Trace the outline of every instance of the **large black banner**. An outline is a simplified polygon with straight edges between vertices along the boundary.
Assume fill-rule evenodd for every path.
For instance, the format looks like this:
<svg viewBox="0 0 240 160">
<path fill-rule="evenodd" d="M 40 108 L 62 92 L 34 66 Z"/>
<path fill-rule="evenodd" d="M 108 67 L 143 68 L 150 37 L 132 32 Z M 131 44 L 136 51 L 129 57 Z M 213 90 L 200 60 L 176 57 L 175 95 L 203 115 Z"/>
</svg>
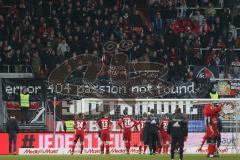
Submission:
<svg viewBox="0 0 240 160">
<path fill-rule="evenodd" d="M 109 85 L 101 85 L 95 90 L 101 90 L 100 94 L 106 95 L 102 97 L 99 94 L 99 97 L 89 96 L 82 97 L 83 90 L 94 93 L 96 92 L 92 86 L 84 85 L 85 86 L 79 85 L 71 86 L 71 89 L 69 84 L 60 84 L 54 85 L 50 84 L 43 80 L 35 79 L 2 79 L 3 97 L 4 101 L 18 101 L 20 92 L 23 88 L 27 88 L 28 92 L 30 93 L 31 101 L 40 101 L 46 98 L 52 99 L 54 94 L 59 100 L 70 99 L 92 98 L 112 98 L 117 95 L 117 98 L 133 98 L 132 95 L 135 94 L 135 98 L 194 98 L 203 97 L 207 92 L 207 87 L 200 83 L 190 82 L 180 82 L 170 83 L 162 79 L 162 83 L 156 83 L 141 85 L 132 85 L 130 89 L 123 89 L 124 93 L 119 93 L 114 90 L 116 87 Z M 126 86 L 122 85 L 121 88 L 126 88 Z M 75 91 L 76 88 L 76 93 L 70 91 Z M 107 94 L 110 97 L 105 97 Z M 119 92 L 121 91 L 119 88 Z M 167 84 L 169 85 L 162 85 Z M 206 83 L 203 84 L 206 85 Z"/>
<path fill-rule="evenodd" d="M 136 94 L 136 98 L 204 98 L 208 93 L 210 85 L 214 85 L 218 92 L 222 96 L 229 96 L 233 97 L 237 95 L 240 89 L 239 81 L 226 81 L 222 80 L 217 82 L 204 79 L 200 79 L 193 81 L 183 82 L 181 81 L 170 83 L 162 79 L 162 84 L 169 84 L 167 85 L 161 85 L 158 83 L 147 84 L 141 85 L 132 85 L 130 90 L 128 89 L 123 89 L 123 93 L 116 92 L 113 86 L 107 84 L 105 85 L 101 85 L 96 88 L 86 85 L 75 85 L 70 88 L 70 84 L 66 84 L 62 85 L 60 83 L 56 85 L 50 84 L 43 80 L 35 79 L 2 79 L 3 99 L 6 101 L 18 101 L 20 91 L 26 87 L 31 96 L 31 101 L 41 101 L 45 99 L 53 99 L 54 94 L 60 100 L 65 100 L 87 98 L 112 98 L 117 95 L 117 98 L 132 98 L 132 94 Z M 108 97 L 102 96 L 96 97 L 88 96 L 82 97 L 83 90 L 94 93 L 99 89 L 103 95 L 107 93 Z M 77 87 L 76 93 L 72 94 L 70 90 L 75 90 Z M 121 88 L 127 87 L 122 85 Z"/>
<path fill-rule="evenodd" d="M 27 88 L 27 90 L 30 94 L 31 95 L 30 97 L 31 101 L 42 101 L 46 93 L 46 89 L 45 84 L 43 80 L 35 79 L 24 79 L 20 78 L 22 79 L 4 79 L 2 80 L 3 96 L 3 100 L 8 101 L 18 101 L 19 99 L 19 94 L 23 88 Z"/>
<path fill-rule="evenodd" d="M 3 97 L 4 101 L 18 101 L 20 92 L 23 88 L 27 88 L 27 89 L 31 96 L 30 96 L 32 101 L 40 101 L 46 98 L 53 98 L 54 93 L 59 99 L 65 99 L 71 97 L 70 99 L 78 98 L 82 98 L 80 94 L 82 93 L 80 86 L 75 85 L 79 91 L 74 95 L 70 93 L 68 94 L 65 93 L 66 88 L 59 84 L 55 86 L 49 85 L 46 81 L 37 79 L 2 79 Z M 144 98 L 157 98 L 155 97 L 164 98 L 193 98 L 198 97 L 200 92 L 199 87 L 193 82 L 176 82 L 162 88 L 161 87 L 158 83 L 160 90 L 162 91 L 158 93 L 157 91 L 153 92 L 154 88 L 156 90 L 158 89 L 154 87 L 149 85 L 140 85 L 132 86 L 132 90 L 125 90 L 124 96 L 118 98 L 132 98 L 131 95 L 136 92 L 139 94 L 136 98 L 142 98 L 147 95 L 149 96 Z M 115 94 L 115 92 L 112 93 L 107 90 L 102 90 L 102 93 L 105 94 L 104 91 L 109 93 L 107 94 L 112 98 L 110 94 Z M 110 88 L 113 86 L 105 85 L 100 87 Z M 85 86 L 85 90 L 90 90 L 90 86 Z M 100 98 L 98 97 L 84 97 L 87 98 Z M 167 80 L 162 82 L 168 84 Z M 120 86 L 123 88 L 126 86 Z M 160 93 L 164 91 L 164 94 Z"/>
</svg>

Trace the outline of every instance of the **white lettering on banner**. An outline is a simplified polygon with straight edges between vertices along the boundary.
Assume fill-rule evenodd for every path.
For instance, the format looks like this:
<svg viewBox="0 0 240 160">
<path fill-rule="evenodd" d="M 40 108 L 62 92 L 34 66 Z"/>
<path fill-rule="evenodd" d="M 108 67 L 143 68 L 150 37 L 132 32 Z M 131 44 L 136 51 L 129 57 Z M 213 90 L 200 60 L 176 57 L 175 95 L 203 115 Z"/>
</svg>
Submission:
<svg viewBox="0 0 240 160">
<path fill-rule="evenodd" d="M 54 155 L 65 154 L 69 154 L 71 153 L 71 149 L 69 148 L 61 148 L 57 149 L 51 148 L 47 149 L 43 148 L 19 148 L 19 155 Z M 83 152 L 83 154 L 99 154 L 101 153 L 100 149 L 90 148 L 85 148 Z M 125 149 L 122 149 L 110 148 L 110 153 L 115 154 L 122 154 L 126 153 Z M 138 148 L 137 147 L 133 147 L 130 149 L 130 153 L 133 154 L 138 154 L 139 152 Z M 75 149 L 74 154 L 80 154 L 81 152 L 81 150 L 79 149 Z"/>
<path fill-rule="evenodd" d="M 64 135 L 66 136 L 65 139 L 65 148 L 70 148 L 70 144 L 71 146 L 74 139 L 73 135 L 71 134 L 66 134 L 68 135 Z"/>
<path fill-rule="evenodd" d="M 199 147 L 185 147 L 184 151 L 185 153 L 196 154 L 207 154 L 208 151 L 207 146 L 204 146 L 201 151 L 198 151 Z M 229 147 L 223 146 L 225 147 L 221 147 L 218 149 L 219 153 L 224 154 L 229 154 L 238 153 L 235 148 L 231 147 Z"/>
<path fill-rule="evenodd" d="M 19 155 L 56 155 L 65 154 L 69 154 L 71 153 L 71 149 L 69 148 L 57 148 L 59 149 L 51 148 L 47 149 L 43 148 L 19 148 Z M 194 147 L 190 148 L 191 147 L 185 147 L 184 152 L 184 153 L 191 154 L 207 154 L 207 147 L 203 147 L 201 151 L 197 151 L 198 149 L 198 147 Z M 218 151 L 219 151 L 220 154 L 234 154 L 238 152 L 233 148 L 227 147 L 226 147 L 220 147 Z M 83 154 L 99 154 L 101 153 L 100 149 L 92 148 L 86 148 L 83 150 Z M 126 150 L 124 149 L 110 148 L 110 153 L 113 154 L 122 154 L 126 153 Z M 139 151 L 138 147 L 131 147 L 130 152 L 132 154 L 138 154 L 139 152 Z M 74 152 L 74 154 L 80 154 L 81 152 L 81 150 L 76 148 Z M 146 153 L 148 154 L 149 150 L 148 149 Z"/>
<path fill-rule="evenodd" d="M 76 105 L 73 103 L 74 104 L 69 104 L 69 110 L 70 114 L 76 114 L 78 112 L 75 112 L 75 108 L 78 108 L 74 106 Z M 74 100 L 73 102 L 75 102 Z"/>
<path fill-rule="evenodd" d="M 94 135 L 94 138 L 96 139 L 93 139 L 98 141 L 97 146 L 97 148 L 100 148 L 101 141 L 99 137 L 97 136 L 99 135 Z M 115 141 L 117 139 L 110 139 L 111 141 Z M 92 143 L 94 144 L 94 140 Z"/>
<path fill-rule="evenodd" d="M 69 150 L 71 149 L 73 141 L 74 134 L 64 133 L 57 133 L 55 137 L 56 139 L 56 145 L 54 149 L 53 142 L 54 142 L 53 138 L 53 134 L 49 133 L 41 133 L 37 136 L 39 137 L 38 141 L 39 141 L 37 148 L 20 148 L 19 154 L 24 154 L 28 155 L 33 154 L 70 154 Z M 184 146 L 184 152 L 190 154 L 196 154 L 205 153 L 207 148 L 206 143 L 203 147 L 203 152 L 197 152 L 197 149 L 200 147 L 202 139 L 205 133 L 189 133 L 188 138 Z M 97 133 L 86 133 L 85 140 L 85 145 L 84 154 L 90 154 L 101 153 L 99 152 L 101 141 L 99 138 Z M 236 148 L 235 143 L 235 136 L 230 133 L 222 133 L 222 143 L 220 147 L 220 153 L 235 153 L 240 151 L 240 147 Z M 114 154 L 123 153 L 125 152 L 125 148 L 121 133 L 112 133 L 110 136 L 111 140 L 110 141 L 110 152 Z M 130 153 L 138 153 L 138 148 L 132 147 Z M 81 153 L 77 151 L 81 148 L 78 142 L 76 148 L 76 153 Z M 137 142 L 132 143 L 137 144 Z M 138 141 L 136 138 L 135 141 Z"/>
<path fill-rule="evenodd" d="M 87 138 L 87 144 L 88 148 L 92 148 L 93 146 L 92 145 L 92 141 L 94 138 L 92 134 L 89 135 L 88 133 Z"/>
<path fill-rule="evenodd" d="M 81 101 L 82 100 L 78 100 L 74 105 L 70 105 L 66 103 L 62 103 L 63 107 L 62 111 L 63 115 L 68 115 L 73 113 L 69 112 L 66 112 L 67 109 L 73 111 L 77 113 L 80 111 L 88 115 L 90 112 L 90 110 L 93 115 L 99 114 L 99 112 L 103 110 L 103 105 L 109 107 L 110 109 L 110 115 L 115 115 L 115 113 L 114 109 L 116 105 L 120 107 L 120 114 L 123 115 L 123 111 L 126 107 L 128 110 L 129 114 L 140 115 L 140 108 L 142 108 L 142 113 L 151 111 L 150 110 L 150 109 L 154 109 L 156 107 L 158 114 L 174 113 L 173 112 L 177 106 L 178 107 L 181 108 L 184 113 L 188 115 L 199 115 L 197 107 L 193 105 L 190 101 L 182 101 L 162 102 L 152 102 L 154 101 L 148 102 L 139 102 L 137 101 L 132 104 L 130 103 L 121 102 L 117 102 L 117 104 L 114 104 L 114 101 L 104 101 L 104 105 L 102 101 L 97 101 L 85 100 L 84 102 L 84 106 L 82 106 Z M 135 113 L 133 113 L 133 108 L 135 108 Z M 96 110 L 98 107 L 98 113 Z"/>
<path fill-rule="evenodd" d="M 146 112 L 146 113 L 150 111 L 148 110 L 154 109 L 155 106 L 158 112 L 158 113 L 167 114 L 165 113 L 170 113 L 169 107 L 171 109 L 171 113 L 173 113 L 173 112 L 177 106 L 183 110 L 184 112 L 183 108 L 185 108 L 185 114 L 196 115 L 200 114 L 198 111 L 197 107 L 194 107 L 192 103 L 188 101 L 178 102 L 174 102 L 174 101 L 172 102 L 136 102 L 136 104 L 127 104 L 119 102 L 118 103 L 119 107 L 120 106 L 121 115 L 123 115 L 123 111 L 126 107 L 128 109 L 129 113 L 129 114 L 140 115 L 140 113 L 139 108 L 142 107 L 142 113 Z M 100 105 L 101 102 L 93 103 L 94 102 L 89 102 L 84 105 L 88 105 L 91 104 L 91 110 L 94 108 L 96 108 L 96 105 Z M 87 115 L 90 112 L 89 107 L 84 107 L 86 108 L 84 110 Z M 113 103 L 109 103 L 109 107 L 112 108 L 114 108 L 114 104 Z M 132 113 L 133 107 L 135 108 L 135 113 Z M 110 112 L 110 115 L 114 115 L 115 114 L 114 112 Z M 162 111 L 162 105 L 164 109 Z M 94 114 L 93 110 L 91 113 Z"/>
<path fill-rule="evenodd" d="M 38 148 L 20 148 L 19 150 L 19 154 L 22 155 L 43 155 L 41 154 L 48 155 L 63 154 L 64 154 L 64 151 L 61 149 L 54 149 L 50 148 L 52 149 L 48 148 L 50 149 Z"/>
<path fill-rule="evenodd" d="M 48 134 L 44 136 L 44 148 L 52 148 L 53 146 L 53 134 Z"/>
<path fill-rule="evenodd" d="M 101 151 L 97 149 L 98 150 L 94 149 L 90 148 L 92 149 L 89 149 L 84 153 L 89 154 L 97 154 L 101 153 Z"/>
<path fill-rule="evenodd" d="M 18 94 L 20 90 L 21 91 L 23 88 L 27 88 L 27 90 L 30 94 L 34 94 L 32 93 L 36 94 L 39 92 L 37 91 L 42 89 L 42 87 L 40 86 L 20 86 L 22 85 L 17 86 L 13 86 L 7 85 L 5 88 L 6 93 L 9 94 Z"/>
<path fill-rule="evenodd" d="M 64 135 L 56 134 L 55 137 L 55 146 L 59 146 L 59 148 L 64 148 Z"/>
<path fill-rule="evenodd" d="M 70 148 L 73 142 L 73 138 L 74 134 L 56 134 L 55 137 L 55 147 L 58 148 Z M 39 134 L 39 148 L 52 148 L 54 147 L 53 143 L 54 145 L 54 135 L 52 134 Z"/>
<path fill-rule="evenodd" d="M 72 142 L 73 142 L 74 134 L 56 134 L 55 139 L 56 137 L 55 146 L 57 148 L 71 148 Z M 185 148 L 189 154 L 193 152 L 188 152 L 188 148 L 197 148 L 201 145 L 201 141 L 204 135 L 204 133 L 189 133 L 188 138 L 185 144 Z M 100 147 L 101 141 L 97 134 L 95 133 L 86 133 L 85 140 L 86 148 L 91 148 L 95 149 Z M 53 148 L 53 134 L 46 134 L 42 133 L 44 134 L 39 134 L 39 148 Z M 113 147 L 117 149 L 124 149 L 124 142 L 122 138 L 122 134 L 120 133 L 112 133 L 110 136 L 111 139 L 110 144 Z M 234 143 L 234 139 L 235 139 L 232 133 L 222 133 L 222 143 L 221 147 L 224 148 L 228 147 L 226 148 L 232 147 L 233 149 Z M 79 149 L 79 144 L 75 147 Z M 198 139 L 198 141 L 195 140 Z"/>
<path fill-rule="evenodd" d="M 39 146 L 37 147 L 41 148 L 44 148 L 44 140 L 43 139 L 44 135 L 40 134 L 39 134 L 38 138 L 39 136 Z"/>
</svg>

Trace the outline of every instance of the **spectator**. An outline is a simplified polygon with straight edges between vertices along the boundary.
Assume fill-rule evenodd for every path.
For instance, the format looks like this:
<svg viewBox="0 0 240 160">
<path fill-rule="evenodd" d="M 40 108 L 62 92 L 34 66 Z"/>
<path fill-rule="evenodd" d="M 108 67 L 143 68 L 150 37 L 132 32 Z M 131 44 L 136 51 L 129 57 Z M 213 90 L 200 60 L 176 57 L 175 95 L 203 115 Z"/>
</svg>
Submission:
<svg viewBox="0 0 240 160">
<path fill-rule="evenodd" d="M 18 65 L 21 65 L 23 61 L 22 56 L 22 54 L 20 50 L 19 49 L 17 50 L 16 51 L 14 54 L 15 61 L 13 62 L 14 64 L 15 66 L 16 64 L 15 69 L 16 74 L 17 73 L 21 71 L 21 67 Z"/>
<path fill-rule="evenodd" d="M 224 48 L 226 47 L 221 37 L 220 37 L 217 42 L 216 47 L 217 48 L 225 49 Z"/>
<path fill-rule="evenodd" d="M 137 10 L 135 10 L 134 13 L 131 18 L 130 22 L 133 27 L 143 27 L 143 22 L 139 14 L 139 11 Z"/>
<path fill-rule="evenodd" d="M 178 74 L 176 74 L 176 80 L 183 81 L 187 80 L 186 79 L 187 71 L 186 67 L 182 62 L 181 60 L 178 60 L 177 66 L 176 66 Z"/>
<path fill-rule="evenodd" d="M 183 18 L 185 18 L 187 14 L 187 5 L 185 0 L 180 0 L 180 10 L 178 10 L 178 17 Z"/>
<path fill-rule="evenodd" d="M 233 33 L 231 32 L 229 32 L 227 37 L 226 38 L 226 42 L 225 43 L 227 48 L 233 48 L 235 44 L 235 41 L 233 37 Z"/>
<path fill-rule="evenodd" d="M 203 24 L 203 22 L 205 18 L 198 9 L 195 14 L 194 16 L 193 14 L 193 19 L 197 21 L 200 26 L 204 25 Z"/>
<path fill-rule="evenodd" d="M 40 53 L 37 52 L 33 53 L 32 61 L 32 65 L 31 63 L 34 74 L 38 76 L 40 74 L 41 60 L 39 56 L 39 54 Z"/>
<path fill-rule="evenodd" d="M 174 63 L 175 62 L 170 62 L 169 65 L 168 78 L 169 81 L 174 82 L 176 75 L 175 77 L 176 73 L 176 67 Z"/>
<path fill-rule="evenodd" d="M 192 61 L 189 62 L 192 62 L 188 64 L 197 65 L 195 66 L 201 65 L 201 61 L 200 54 L 198 51 L 196 54 L 194 54 Z"/>
<path fill-rule="evenodd" d="M 229 23 L 232 22 L 231 10 L 227 8 L 225 8 L 224 7 L 223 12 L 220 12 L 220 16 L 221 22 L 222 27 L 227 30 L 229 26 Z"/>
<path fill-rule="evenodd" d="M 221 20 L 219 16 L 218 15 L 215 19 L 214 24 L 211 25 L 210 33 L 208 34 L 212 34 L 213 37 L 217 39 L 222 36 L 223 36 L 223 32 L 224 30 L 223 26 L 221 22 Z M 226 32 L 226 29 L 225 30 Z"/>
<path fill-rule="evenodd" d="M 177 11 L 173 2 L 171 1 L 169 1 L 166 11 L 166 15 L 165 16 L 167 17 L 165 17 L 167 20 L 167 22 L 172 22 L 177 16 Z"/>
<path fill-rule="evenodd" d="M 205 11 L 205 13 L 206 17 L 209 22 L 212 22 L 215 15 L 216 15 L 216 11 L 212 4 L 213 3 L 209 3 L 208 7 Z"/>
<path fill-rule="evenodd" d="M 235 40 L 237 37 L 237 31 L 235 27 L 235 26 L 230 23 L 229 24 L 229 28 L 228 26 L 229 30 L 229 34 L 230 32 L 232 34 L 232 38 Z M 233 45 L 234 45 L 234 44 L 233 43 Z"/>
<path fill-rule="evenodd" d="M 170 62 L 174 62 L 172 63 L 177 64 L 177 60 L 178 60 L 177 54 L 175 48 L 171 48 L 169 54 L 169 58 Z"/>
<path fill-rule="evenodd" d="M 154 18 L 153 23 L 152 23 L 155 34 L 157 34 L 159 36 L 163 35 L 163 34 L 165 30 L 165 24 L 162 18 L 161 19 L 161 15 L 160 12 L 157 12 Z"/>
<path fill-rule="evenodd" d="M 226 64 L 227 66 L 231 66 L 233 61 L 234 61 L 237 56 L 234 50 L 232 49 L 234 48 L 228 48 L 230 49 L 225 52 Z"/>
<path fill-rule="evenodd" d="M 70 50 L 70 48 L 68 44 L 67 44 L 65 39 L 62 39 L 60 43 L 58 44 L 57 49 L 57 53 L 60 59 L 60 63 L 61 61 L 62 63 L 65 58 L 66 57 L 67 57 Z"/>
<path fill-rule="evenodd" d="M 233 23 L 236 28 L 240 28 L 240 8 L 238 11 L 238 14 L 234 16 L 233 21 Z"/>
<path fill-rule="evenodd" d="M 240 62 L 238 57 L 236 56 L 234 60 L 231 65 L 232 65 L 233 78 L 239 79 L 240 77 Z"/>
<path fill-rule="evenodd" d="M 240 48 L 240 35 L 238 35 L 236 41 L 235 47 L 238 48 Z"/>
<path fill-rule="evenodd" d="M 51 29 L 50 31 L 50 28 L 48 28 L 46 23 L 43 23 L 43 25 L 39 27 L 38 34 L 40 38 L 47 38 L 47 37 L 50 33 Z"/>
<path fill-rule="evenodd" d="M 17 122 L 14 116 L 10 116 L 10 119 L 7 121 L 6 126 L 6 130 L 8 134 L 9 138 L 9 154 L 16 154 L 17 140 L 17 134 L 19 130 L 19 128 Z M 12 150 L 12 144 L 13 146 L 13 153 Z"/>
</svg>

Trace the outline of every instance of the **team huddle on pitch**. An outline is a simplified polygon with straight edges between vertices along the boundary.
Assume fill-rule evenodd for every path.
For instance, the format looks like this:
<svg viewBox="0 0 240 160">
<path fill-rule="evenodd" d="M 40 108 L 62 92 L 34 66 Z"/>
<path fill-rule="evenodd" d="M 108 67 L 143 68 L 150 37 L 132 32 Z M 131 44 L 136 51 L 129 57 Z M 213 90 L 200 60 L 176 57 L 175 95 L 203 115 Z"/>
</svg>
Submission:
<svg viewBox="0 0 240 160">
<path fill-rule="evenodd" d="M 139 132 L 139 154 L 145 154 L 148 146 L 151 156 L 157 153 L 162 154 L 168 154 L 169 148 L 170 143 L 171 147 L 170 151 L 171 155 L 171 159 L 174 159 L 174 154 L 177 150 L 180 160 L 184 159 L 183 158 L 183 153 L 184 143 L 187 139 L 188 133 L 188 121 L 186 116 L 181 113 L 181 109 L 177 108 L 173 114 L 166 114 L 159 117 L 153 109 L 148 113 L 143 113 L 142 118 L 137 120 L 134 119 L 132 115 L 128 115 L 127 109 L 123 111 L 123 116 L 117 122 L 118 126 L 121 128 L 127 155 L 130 152 L 133 128 Z M 208 144 L 208 153 L 207 157 L 213 157 L 218 156 L 217 147 L 219 147 L 219 143 L 217 143 L 220 136 L 218 117 L 221 110 L 221 105 L 208 104 L 204 106 L 204 111 L 203 113 L 206 118 L 206 133 L 204 137 L 201 146 L 198 151 L 203 150 L 201 149 L 206 140 Z M 112 122 L 107 112 L 101 116 L 96 122 L 99 129 L 99 137 L 101 140 L 100 150 L 102 154 L 109 154 L 110 143 L 110 136 L 112 128 Z M 87 120 L 83 118 L 85 114 L 81 113 L 75 116 L 74 127 L 75 131 L 74 142 L 72 148 L 71 154 L 75 154 L 74 153 L 75 146 L 78 140 L 80 141 L 80 153 L 82 153 L 84 148 L 84 137 L 87 124 Z"/>
</svg>

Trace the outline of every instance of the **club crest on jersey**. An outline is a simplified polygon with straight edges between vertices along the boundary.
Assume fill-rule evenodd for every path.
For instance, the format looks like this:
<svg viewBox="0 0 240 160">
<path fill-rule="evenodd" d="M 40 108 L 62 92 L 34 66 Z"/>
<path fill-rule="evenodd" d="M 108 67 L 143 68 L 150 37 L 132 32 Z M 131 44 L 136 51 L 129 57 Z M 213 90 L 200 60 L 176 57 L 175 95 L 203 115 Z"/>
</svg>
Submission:
<svg viewBox="0 0 240 160">
<path fill-rule="evenodd" d="M 180 126 L 179 122 L 175 122 L 173 125 L 173 127 L 180 127 Z"/>
</svg>

